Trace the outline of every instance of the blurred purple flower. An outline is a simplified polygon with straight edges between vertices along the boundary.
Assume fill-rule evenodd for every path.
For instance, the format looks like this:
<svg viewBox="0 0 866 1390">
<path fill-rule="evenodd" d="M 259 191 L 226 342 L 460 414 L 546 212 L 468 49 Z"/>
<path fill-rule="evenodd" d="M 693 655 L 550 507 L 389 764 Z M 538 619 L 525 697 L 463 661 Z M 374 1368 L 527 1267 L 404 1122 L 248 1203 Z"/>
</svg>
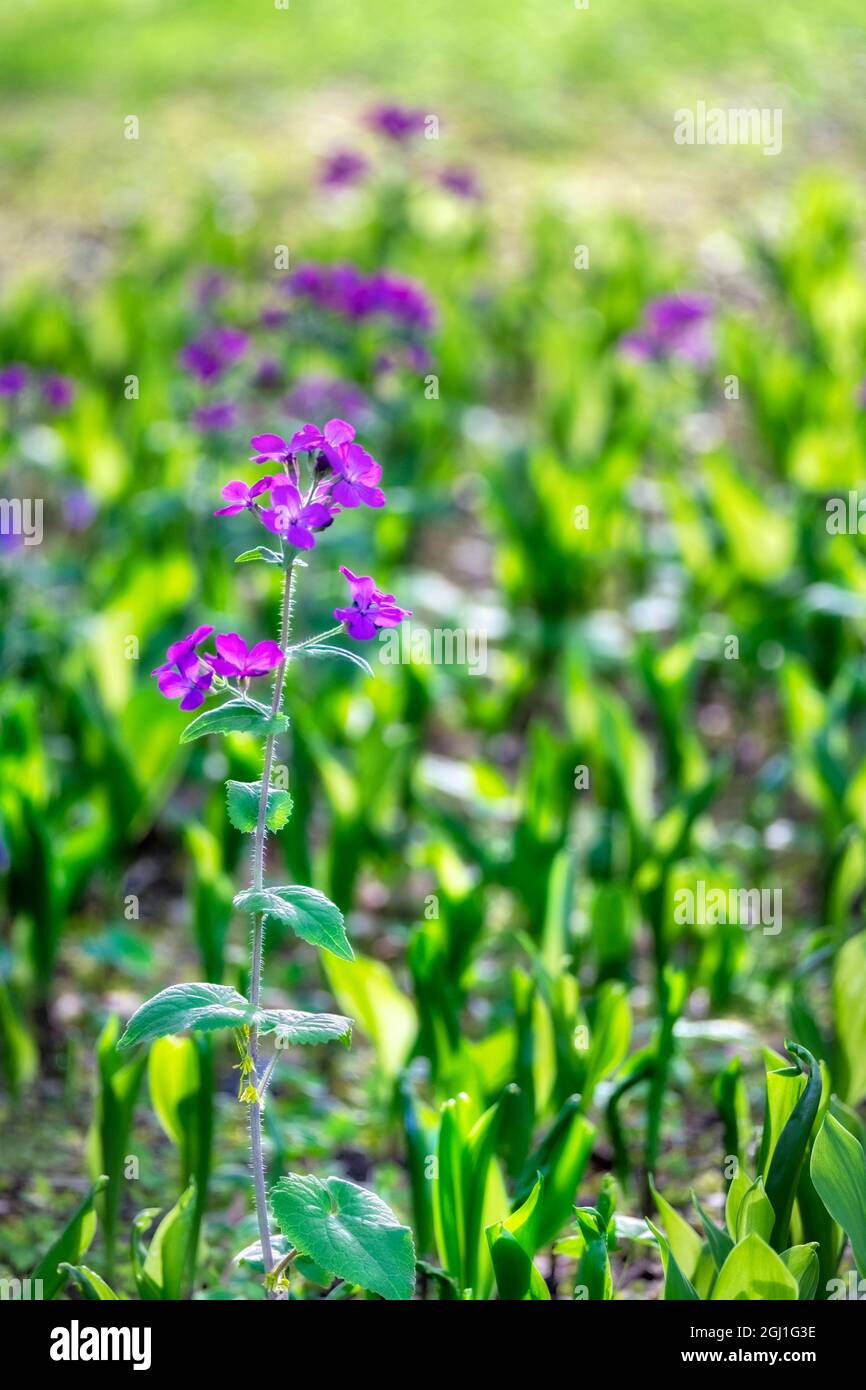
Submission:
<svg viewBox="0 0 866 1390">
<path fill-rule="evenodd" d="M 226 287 L 226 280 L 222 273 L 214 269 L 209 269 L 200 274 L 193 283 L 193 296 L 196 303 L 200 308 L 206 308 L 223 295 Z"/>
<path fill-rule="evenodd" d="M 360 181 L 367 172 L 368 162 L 359 152 L 348 150 L 340 150 L 332 153 L 326 157 L 323 163 L 319 178 L 320 185 L 329 188 L 340 188 L 350 186 Z"/>
<path fill-rule="evenodd" d="M 384 593 L 377 588 L 372 578 L 368 576 L 355 576 L 346 566 L 341 566 L 340 571 L 349 585 L 352 606 L 334 609 L 334 618 L 345 624 L 348 634 L 356 640 L 370 640 L 375 636 L 377 629 L 398 626 L 406 618 L 412 616 L 411 610 L 404 610 L 395 603 L 393 595 Z"/>
<path fill-rule="evenodd" d="M 369 417 L 371 410 L 370 402 L 363 391 L 352 383 L 329 377 L 311 375 L 298 379 L 285 399 L 285 410 L 295 418 L 301 419 L 319 416 Z"/>
<path fill-rule="evenodd" d="M 705 365 L 712 357 L 712 345 L 708 331 L 711 306 L 704 297 L 696 295 L 665 295 L 649 302 L 646 306 L 638 329 L 623 336 L 620 341 L 623 350 L 637 357 L 654 360 L 671 356 L 678 357 L 697 366 Z"/>
<path fill-rule="evenodd" d="M 482 191 L 479 183 L 473 171 L 469 169 L 455 166 L 451 166 L 439 172 L 439 184 L 459 198 L 469 201 L 479 201 L 482 196 Z"/>
<path fill-rule="evenodd" d="M 206 654 L 205 660 L 214 672 L 225 677 L 234 678 L 252 678 L 264 675 L 283 662 L 283 654 L 278 643 L 268 640 L 260 642 L 250 649 L 237 633 L 217 634 L 215 641 L 217 656 Z"/>
<path fill-rule="evenodd" d="M 96 507 L 93 497 L 84 487 L 72 490 L 65 495 L 63 501 L 63 512 L 65 524 L 72 530 L 79 531 L 88 528 L 96 513 Z"/>
<path fill-rule="evenodd" d="M 157 678 L 159 690 L 168 699 L 180 699 L 180 708 L 185 711 L 197 708 L 204 700 L 213 680 L 213 671 L 203 664 L 194 650 L 213 632 L 213 626 L 200 626 L 186 637 L 170 645 L 166 653 L 167 661 L 150 672 Z"/>
<path fill-rule="evenodd" d="M 321 494 L 319 489 L 311 502 L 304 504 L 296 486 L 288 481 L 274 480 L 271 491 L 272 507 L 262 510 L 259 517 L 267 529 L 282 536 L 291 545 L 299 549 L 312 549 L 315 545 L 314 531 L 320 531 L 330 526 L 339 509 L 327 506 L 319 499 Z"/>
<path fill-rule="evenodd" d="M 245 333 L 229 325 L 209 329 L 182 347 L 177 357 L 181 366 L 200 381 L 205 383 L 215 381 L 237 360 L 245 353 L 249 340 Z"/>
<path fill-rule="evenodd" d="M 219 432 L 231 430 L 238 423 L 239 415 L 238 406 L 232 402 L 215 402 L 197 407 L 192 414 L 192 422 L 195 428 L 201 432 Z"/>
<path fill-rule="evenodd" d="M 57 412 L 64 411 L 70 407 L 75 398 L 76 390 L 75 383 L 68 377 L 58 374 L 53 374 L 44 378 L 41 387 L 43 398 L 51 409 Z"/>
<path fill-rule="evenodd" d="M 226 484 L 221 490 L 221 494 L 228 504 L 214 512 L 214 516 L 234 515 L 248 509 L 254 509 L 256 502 L 256 498 L 269 489 L 273 480 L 269 475 L 260 479 L 250 487 L 242 481 L 232 481 Z"/>
<path fill-rule="evenodd" d="M 404 142 L 414 135 L 423 132 L 425 123 L 425 114 L 422 110 L 410 108 L 396 104 L 380 104 L 370 110 L 367 117 L 368 125 L 379 134 L 395 142 Z"/>
<path fill-rule="evenodd" d="M 16 362 L 0 368 L 0 397 L 12 397 L 18 395 L 26 386 L 28 379 L 28 369 L 22 364 Z"/>
<path fill-rule="evenodd" d="M 252 384 L 258 389 L 271 391 L 277 390 L 283 385 L 284 379 L 283 369 L 277 358 L 268 356 L 262 358 L 257 365 L 253 377 Z"/>
<path fill-rule="evenodd" d="M 431 301 L 421 287 L 408 278 L 384 271 L 367 275 L 350 264 L 329 265 L 306 262 L 286 279 L 287 291 L 295 297 L 307 300 L 323 311 L 332 312 L 353 321 L 363 321 L 376 316 L 383 316 L 413 331 L 431 332 L 435 324 L 435 313 Z"/>
</svg>

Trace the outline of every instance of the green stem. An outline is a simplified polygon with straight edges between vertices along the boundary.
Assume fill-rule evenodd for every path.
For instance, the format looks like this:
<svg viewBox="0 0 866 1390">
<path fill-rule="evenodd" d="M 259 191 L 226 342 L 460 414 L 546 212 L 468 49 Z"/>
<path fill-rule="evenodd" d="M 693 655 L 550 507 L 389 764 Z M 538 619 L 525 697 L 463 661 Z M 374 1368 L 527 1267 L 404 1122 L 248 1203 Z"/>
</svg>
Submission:
<svg viewBox="0 0 866 1390">
<path fill-rule="evenodd" d="M 259 1100 L 250 1105 L 250 1132 L 255 1203 L 265 1274 L 273 1268 L 273 1255 L 270 1237 L 262 1146 L 262 1106 Z M 263 884 L 267 805 L 276 736 L 272 732 L 266 738 L 258 815 L 253 844 L 252 888 L 260 892 Z M 289 643 L 295 587 L 295 563 L 297 556 L 293 556 L 284 573 L 281 615 L 280 642 L 285 657 L 276 672 L 271 707 L 272 718 L 280 712 L 287 664 L 289 659 Z M 253 915 L 253 927 L 250 993 L 251 1003 L 258 1008 L 261 996 L 264 931 L 264 913 Z M 250 1051 L 257 1085 L 258 1043 L 258 1028 L 253 1026 L 250 1040 Z"/>
</svg>

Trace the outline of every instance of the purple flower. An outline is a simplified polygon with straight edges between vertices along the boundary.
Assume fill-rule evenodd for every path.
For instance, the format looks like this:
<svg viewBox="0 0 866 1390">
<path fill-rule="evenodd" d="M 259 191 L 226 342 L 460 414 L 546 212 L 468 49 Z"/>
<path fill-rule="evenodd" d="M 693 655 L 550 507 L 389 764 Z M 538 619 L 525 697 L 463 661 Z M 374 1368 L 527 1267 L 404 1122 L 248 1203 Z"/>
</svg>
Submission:
<svg viewBox="0 0 866 1390">
<path fill-rule="evenodd" d="M 384 593 L 376 588 L 374 581 L 370 576 L 355 576 L 346 566 L 340 566 L 340 572 L 348 582 L 351 596 L 351 606 L 334 610 L 334 617 L 344 623 L 348 634 L 356 640 L 370 640 L 375 636 L 377 629 L 397 626 L 407 617 L 412 616 L 411 610 L 404 610 L 395 603 L 393 595 Z"/>
<path fill-rule="evenodd" d="M 265 675 L 283 661 L 283 654 L 278 643 L 269 640 L 260 642 L 250 649 L 237 633 L 217 634 L 215 641 L 217 656 L 208 654 L 205 659 L 214 672 L 222 676 L 247 679 Z"/>
<path fill-rule="evenodd" d="M 52 374 L 43 380 L 41 388 L 43 398 L 51 409 L 58 412 L 64 411 L 70 407 L 75 397 L 76 390 L 74 382 L 68 377 L 58 374 Z"/>
<path fill-rule="evenodd" d="M 320 186 L 332 188 L 346 187 L 356 183 L 362 179 L 368 168 L 367 160 L 359 153 L 351 150 L 334 151 L 324 160 L 319 178 Z"/>
<path fill-rule="evenodd" d="M 222 488 L 221 494 L 229 505 L 216 510 L 213 515 L 218 516 L 233 515 L 248 509 L 253 510 L 256 504 L 255 499 L 270 488 L 273 480 L 270 476 L 264 476 L 250 487 L 242 481 L 231 481 Z"/>
<path fill-rule="evenodd" d="M 209 269 L 198 276 L 193 285 L 193 296 L 196 303 L 200 308 L 206 308 L 223 295 L 226 287 L 226 282 L 222 273 L 214 269 Z"/>
<path fill-rule="evenodd" d="M 422 110 L 409 108 L 395 104 L 382 104 L 373 108 L 368 114 L 367 120 L 371 129 L 391 140 L 400 143 L 423 131 L 425 123 L 425 114 Z"/>
<path fill-rule="evenodd" d="M 712 347 L 708 332 L 708 321 L 711 311 L 708 300 L 696 295 L 666 295 L 651 301 L 646 305 L 641 322 L 637 330 L 623 336 L 620 343 L 624 350 L 640 358 L 655 360 L 671 356 L 680 358 L 698 366 L 706 364 L 712 355 Z"/>
<path fill-rule="evenodd" d="M 441 171 L 439 175 L 439 182 L 441 186 L 454 194 L 458 197 L 468 201 L 475 201 L 480 200 L 482 195 L 480 186 L 474 173 L 469 169 L 452 166 Z"/>
<path fill-rule="evenodd" d="M 21 363 L 12 363 L 0 369 L 0 397 L 11 397 L 16 396 L 25 388 L 28 378 L 27 368 Z"/>
<path fill-rule="evenodd" d="M 246 351 L 248 344 L 248 335 L 228 325 L 207 330 L 184 346 L 177 355 L 181 366 L 203 383 L 215 381 Z"/>
<path fill-rule="evenodd" d="M 261 511 L 260 518 L 267 529 L 284 537 L 289 544 L 299 549 L 311 549 L 316 545 L 312 532 L 325 529 L 332 524 L 333 517 L 339 509 L 326 506 L 319 499 L 320 489 L 312 502 L 304 504 L 296 486 L 288 481 L 274 480 L 271 491 L 272 507 Z"/>
<path fill-rule="evenodd" d="M 167 660 L 150 673 L 157 678 L 160 691 L 168 699 L 180 699 L 180 709 L 187 711 L 196 708 L 202 704 L 213 680 L 213 672 L 200 660 L 195 650 L 213 631 L 213 626 L 200 626 L 186 637 L 168 647 L 166 654 Z"/>
<path fill-rule="evenodd" d="M 335 476 L 323 484 L 321 490 L 329 489 L 333 502 L 352 510 L 362 504 L 374 507 L 384 506 L 385 495 L 377 485 L 381 477 L 381 465 L 359 445 L 354 443 L 355 429 L 350 423 L 335 417 L 326 423 L 321 432 L 314 424 L 306 424 L 293 437 L 289 447 L 292 452 L 321 450 Z"/>
<path fill-rule="evenodd" d="M 201 432 L 218 432 L 231 430 L 238 423 L 239 413 L 237 405 L 232 402 L 215 402 L 197 407 L 192 414 L 192 422 L 195 428 Z"/>
</svg>

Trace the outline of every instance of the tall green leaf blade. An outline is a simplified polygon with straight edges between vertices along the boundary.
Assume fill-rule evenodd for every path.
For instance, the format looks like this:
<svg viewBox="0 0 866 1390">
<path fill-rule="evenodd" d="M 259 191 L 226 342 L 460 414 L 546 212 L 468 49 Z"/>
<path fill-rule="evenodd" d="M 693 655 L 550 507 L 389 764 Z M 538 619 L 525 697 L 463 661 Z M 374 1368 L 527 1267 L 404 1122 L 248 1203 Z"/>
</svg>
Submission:
<svg viewBox="0 0 866 1390">
<path fill-rule="evenodd" d="M 119 1297 L 95 1271 L 84 1265 L 75 1265 L 64 1262 L 57 1267 L 66 1275 L 67 1279 L 72 1280 L 86 1301 L 117 1301 Z"/>
<path fill-rule="evenodd" d="M 407 1300 L 412 1297 L 415 1281 L 415 1251 L 410 1229 L 399 1223 L 391 1210 L 379 1197 L 358 1185 L 339 1178 L 329 1177 L 323 1181 L 311 1176 L 290 1175 L 279 1180 L 271 1192 L 271 1204 L 275 1218 L 283 1233 L 299 1251 L 336 1276 L 392 1300 Z"/>
<path fill-rule="evenodd" d="M 66 1281 L 67 1275 L 58 1268 L 63 1264 L 77 1264 L 90 1245 L 96 1232 L 97 1220 L 95 1209 L 95 1200 L 108 1184 L 108 1177 L 102 1174 L 93 1184 L 63 1230 L 34 1269 L 31 1278 L 42 1281 L 42 1297 L 46 1300 L 54 1299 Z"/>
<path fill-rule="evenodd" d="M 699 1295 L 689 1279 L 681 1269 L 664 1234 L 647 1218 L 647 1224 L 658 1242 L 665 1278 L 664 1301 L 701 1301 Z"/>
<path fill-rule="evenodd" d="M 813 1146 L 810 1167 L 812 1182 L 829 1213 L 848 1235 L 860 1276 L 866 1278 L 866 1154 L 858 1141 L 831 1113 L 827 1113 Z"/>
<path fill-rule="evenodd" d="M 771 1243 L 775 1251 L 786 1247 L 792 1209 L 796 1194 L 800 1173 L 820 1104 L 823 1084 L 820 1067 L 811 1053 L 797 1043 L 786 1042 L 786 1050 L 796 1058 L 807 1075 L 806 1085 L 783 1130 L 774 1149 L 766 1180 L 766 1194 L 775 1214 Z"/>
</svg>

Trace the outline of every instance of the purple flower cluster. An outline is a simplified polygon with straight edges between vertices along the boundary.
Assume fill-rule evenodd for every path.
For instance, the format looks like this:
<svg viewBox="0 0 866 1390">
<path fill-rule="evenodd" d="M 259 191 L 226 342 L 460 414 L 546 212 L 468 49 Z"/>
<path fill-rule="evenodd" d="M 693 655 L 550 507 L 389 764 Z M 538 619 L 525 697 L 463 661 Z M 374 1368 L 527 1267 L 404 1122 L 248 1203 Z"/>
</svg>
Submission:
<svg viewBox="0 0 866 1390">
<path fill-rule="evenodd" d="M 657 360 L 672 356 L 699 366 L 705 365 L 712 357 L 712 345 L 709 333 L 710 304 L 703 296 L 691 295 L 663 295 L 646 304 L 639 328 L 623 336 L 620 346 L 627 352 L 639 358 Z"/>
<path fill-rule="evenodd" d="M 349 606 L 334 609 L 334 617 L 343 623 L 349 635 L 356 640 L 370 640 L 375 636 L 378 629 L 398 626 L 407 617 L 412 616 L 411 610 L 405 610 L 397 605 L 392 594 L 386 594 L 377 588 L 373 579 L 368 576 L 355 576 L 346 566 L 340 566 L 340 572 L 345 578 L 349 586 L 351 602 Z"/>
<path fill-rule="evenodd" d="M 0 368 L 0 397 L 12 401 L 17 401 L 31 386 L 35 386 L 43 403 L 54 413 L 61 413 L 69 409 L 74 401 L 76 393 L 75 383 L 68 377 L 55 373 L 40 374 L 23 363 L 11 363 Z"/>
<path fill-rule="evenodd" d="M 405 277 L 386 271 L 367 274 L 350 264 L 326 264 L 309 262 L 299 267 L 287 279 L 287 290 L 296 299 L 304 300 L 318 308 L 356 322 L 382 317 L 411 331 L 428 334 L 435 327 L 435 312 L 430 299 L 417 283 Z"/>
<path fill-rule="evenodd" d="M 150 673 L 157 678 L 159 689 L 167 699 L 180 699 L 180 708 L 185 711 L 195 709 L 203 703 L 216 675 L 227 681 L 253 679 L 267 674 L 282 662 L 283 654 L 277 642 L 264 640 L 250 648 L 237 633 L 217 634 L 215 640 L 216 654 L 207 653 L 201 654 L 196 650 L 213 632 L 213 626 L 200 626 L 186 637 L 168 647 L 165 662 Z"/>
<path fill-rule="evenodd" d="M 381 508 L 386 500 L 380 486 L 381 466 L 355 439 L 355 428 L 345 421 L 336 418 L 328 421 L 321 431 L 315 424 L 307 423 L 287 441 L 280 435 L 264 434 L 253 437 L 251 444 L 255 452 L 250 461 L 283 471 L 267 473 L 250 486 L 237 479 L 223 486 L 222 495 L 227 505 L 217 510 L 215 516 L 234 515 L 246 510 L 254 512 L 265 527 L 295 548 L 307 550 L 315 547 L 315 534 L 328 528 L 342 509 L 354 509 L 362 505 Z M 313 456 L 314 477 L 306 495 L 302 495 L 298 457 L 301 453 Z M 270 492 L 269 506 L 258 500 Z"/>
</svg>

